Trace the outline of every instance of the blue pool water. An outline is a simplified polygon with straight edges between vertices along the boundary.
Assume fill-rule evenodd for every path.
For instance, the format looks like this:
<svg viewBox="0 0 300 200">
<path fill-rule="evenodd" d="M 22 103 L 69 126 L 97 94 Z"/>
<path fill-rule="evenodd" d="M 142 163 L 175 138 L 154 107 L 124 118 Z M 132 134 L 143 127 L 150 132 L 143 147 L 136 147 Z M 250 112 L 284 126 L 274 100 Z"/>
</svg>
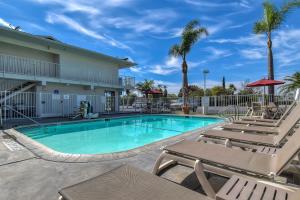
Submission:
<svg viewBox="0 0 300 200">
<path fill-rule="evenodd" d="M 69 123 L 65 124 L 52 125 L 41 127 L 28 127 L 17 129 L 27 136 L 49 147 L 54 150 L 64 153 L 93 154 L 118 152 L 127 150 L 142 146 L 157 141 L 181 134 L 185 132 L 193 130 L 213 124 L 221 121 L 221 119 L 213 118 L 190 117 L 161 115 L 147 115 L 143 116 L 126 117 L 107 120 L 101 120 L 86 122 Z"/>
</svg>

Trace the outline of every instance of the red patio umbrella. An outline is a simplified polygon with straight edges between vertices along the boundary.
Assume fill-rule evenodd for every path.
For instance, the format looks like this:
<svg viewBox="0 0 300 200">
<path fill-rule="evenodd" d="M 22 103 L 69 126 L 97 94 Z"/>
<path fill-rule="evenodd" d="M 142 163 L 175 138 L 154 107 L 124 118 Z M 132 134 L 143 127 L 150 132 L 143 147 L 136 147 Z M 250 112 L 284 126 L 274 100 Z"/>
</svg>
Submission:
<svg viewBox="0 0 300 200">
<path fill-rule="evenodd" d="M 156 89 L 152 89 L 147 92 L 149 94 L 162 94 L 162 92 L 160 90 Z"/>
<path fill-rule="evenodd" d="M 265 95 L 265 86 L 271 86 L 283 84 L 285 83 L 284 81 L 272 80 L 266 79 L 263 79 L 247 84 L 246 87 L 262 87 L 263 85 L 264 89 L 264 92 L 263 99 Z M 265 101 L 264 99 L 263 102 Z"/>
<path fill-rule="evenodd" d="M 282 81 L 274 80 L 264 79 L 262 79 L 248 84 L 245 86 L 250 87 L 257 87 L 266 86 L 270 86 L 283 84 L 286 82 Z"/>
</svg>

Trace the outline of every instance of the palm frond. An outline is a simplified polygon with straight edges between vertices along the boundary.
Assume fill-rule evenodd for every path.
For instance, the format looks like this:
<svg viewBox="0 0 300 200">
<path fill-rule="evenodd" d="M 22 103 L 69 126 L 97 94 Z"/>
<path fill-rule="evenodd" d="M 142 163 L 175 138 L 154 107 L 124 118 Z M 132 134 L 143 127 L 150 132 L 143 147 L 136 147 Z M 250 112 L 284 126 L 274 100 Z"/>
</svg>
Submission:
<svg viewBox="0 0 300 200">
<path fill-rule="evenodd" d="M 259 21 L 255 23 L 253 30 L 253 32 L 257 34 L 264 33 L 268 31 L 268 27 L 266 23 L 264 22 L 266 21 Z"/>
<path fill-rule="evenodd" d="M 291 76 L 286 76 L 284 80 L 286 81 L 286 85 L 285 83 L 284 85 L 280 87 L 280 93 L 286 94 L 295 90 L 298 88 L 300 88 L 300 72 L 296 72 Z"/>
<path fill-rule="evenodd" d="M 195 30 L 195 27 L 199 25 L 199 21 L 195 19 L 191 21 L 185 26 L 185 27 L 182 34 L 186 33 L 184 32 L 189 32 L 193 30 L 194 28 Z"/>
<path fill-rule="evenodd" d="M 182 55 L 181 49 L 179 45 L 177 44 L 173 45 L 169 50 L 169 54 L 170 56 L 179 57 L 177 56 Z"/>
</svg>

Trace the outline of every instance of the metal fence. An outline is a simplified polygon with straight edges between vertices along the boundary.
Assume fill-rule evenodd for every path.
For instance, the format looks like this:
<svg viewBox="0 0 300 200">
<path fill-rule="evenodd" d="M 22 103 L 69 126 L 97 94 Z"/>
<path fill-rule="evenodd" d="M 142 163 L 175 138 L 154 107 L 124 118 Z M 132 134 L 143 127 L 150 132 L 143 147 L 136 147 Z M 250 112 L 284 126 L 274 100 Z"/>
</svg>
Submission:
<svg viewBox="0 0 300 200">
<path fill-rule="evenodd" d="M 80 101 L 87 101 L 90 103 L 93 113 L 103 113 L 107 114 L 114 113 L 130 113 L 134 112 L 143 113 L 176 113 L 180 111 L 183 104 L 182 98 L 175 97 L 167 98 L 151 98 L 120 96 L 91 95 L 79 94 L 58 94 L 39 92 L 15 92 L 14 95 L 6 91 L 0 91 L 0 100 L 2 120 L 24 118 L 24 115 L 32 118 L 55 117 L 72 117 L 79 113 Z M 228 95 L 224 96 L 194 97 L 190 97 L 188 102 L 191 113 L 202 113 L 204 105 L 206 108 L 206 114 L 226 114 L 228 115 L 236 113 L 236 109 L 238 109 L 239 114 L 245 114 L 250 106 L 256 102 L 260 103 L 262 106 L 269 104 L 269 102 L 273 101 L 279 106 L 283 108 L 290 104 L 293 100 L 293 97 L 287 96 L 274 96 L 274 97 L 258 95 Z"/>
</svg>

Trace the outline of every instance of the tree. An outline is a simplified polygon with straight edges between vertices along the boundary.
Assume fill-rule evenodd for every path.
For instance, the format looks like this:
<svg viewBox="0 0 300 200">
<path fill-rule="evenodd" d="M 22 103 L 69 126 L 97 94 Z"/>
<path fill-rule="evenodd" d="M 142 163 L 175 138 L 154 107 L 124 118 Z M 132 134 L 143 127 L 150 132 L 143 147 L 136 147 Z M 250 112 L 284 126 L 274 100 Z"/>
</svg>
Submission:
<svg viewBox="0 0 300 200">
<path fill-rule="evenodd" d="M 291 92 L 296 90 L 296 89 L 300 88 L 300 72 L 295 72 L 294 74 L 290 76 L 286 76 L 284 80 L 287 82 L 287 83 L 280 87 L 280 93 L 287 94 Z"/>
<path fill-rule="evenodd" d="M 273 62 L 272 41 L 272 31 L 278 29 L 283 22 L 285 18 L 286 15 L 291 8 L 298 6 L 300 6 L 300 2 L 299 0 L 295 0 L 285 4 L 279 9 L 273 4 L 268 1 L 264 2 L 263 4 L 264 14 L 263 19 L 260 20 L 255 23 L 253 31 L 257 34 L 265 33 L 267 37 L 268 57 L 268 79 L 273 80 L 274 80 L 274 66 Z M 269 86 L 269 94 L 274 95 L 274 86 Z"/>
<path fill-rule="evenodd" d="M 224 90 L 226 89 L 225 76 L 223 76 L 222 81 L 222 86 Z"/>
<path fill-rule="evenodd" d="M 191 85 L 189 86 L 188 87 L 188 96 L 194 96 L 192 97 L 199 96 L 204 96 L 204 90 L 196 85 Z M 180 89 L 178 96 L 178 97 L 182 97 L 183 96 L 182 89 Z"/>
<path fill-rule="evenodd" d="M 136 89 L 140 91 L 144 94 L 147 99 L 148 99 L 148 92 L 152 89 L 154 88 L 154 82 L 153 80 L 149 80 L 145 79 L 144 82 L 140 82 L 136 84 Z"/>
<path fill-rule="evenodd" d="M 168 95 L 167 86 L 164 86 L 163 97 L 167 97 Z"/>
<path fill-rule="evenodd" d="M 237 89 L 236 88 L 234 84 L 230 84 L 227 90 L 227 92 L 229 95 L 233 95 Z"/>
<path fill-rule="evenodd" d="M 223 90 L 225 89 L 221 86 L 215 86 L 211 88 L 211 92 L 213 96 L 225 95 L 226 94 L 226 90 Z"/>
<path fill-rule="evenodd" d="M 182 73 L 183 79 L 182 77 L 183 83 L 182 81 L 183 95 L 183 109 L 185 113 L 188 113 L 188 80 L 187 76 L 188 68 L 186 57 L 187 59 L 187 55 L 191 50 L 192 46 L 204 35 L 208 35 L 208 31 L 203 27 L 199 26 L 199 21 L 197 20 L 193 20 L 187 24 L 184 29 L 181 35 L 181 42 L 180 44 L 176 44 L 171 47 L 169 51 L 169 55 L 176 57 L 181 57 L 182 61 Z"/>
</svg>

